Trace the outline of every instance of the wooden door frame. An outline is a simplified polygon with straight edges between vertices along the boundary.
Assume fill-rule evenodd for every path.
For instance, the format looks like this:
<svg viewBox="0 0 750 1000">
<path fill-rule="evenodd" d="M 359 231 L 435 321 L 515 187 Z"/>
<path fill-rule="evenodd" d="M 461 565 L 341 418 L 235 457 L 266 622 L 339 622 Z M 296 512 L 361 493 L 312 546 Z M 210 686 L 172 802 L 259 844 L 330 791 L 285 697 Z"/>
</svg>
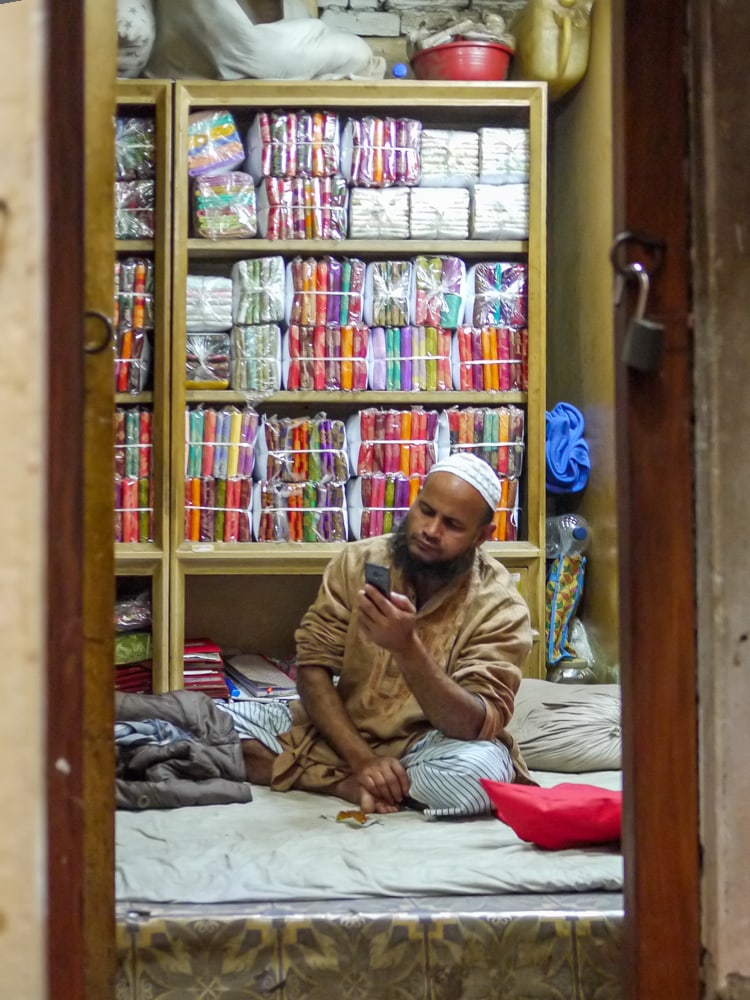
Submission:
<svg viewBox="0 0 750 1000">
<path fill-rule="evenodd" d="M 667 323 L 667 348 L 662 372 L 657 378 L 634 376 L 618 366 L 617 392 L 621 562 L 621 611 L 625 808 L 623 835 L 626 919 L 623 972 L 627 1000 L 660 1000 L 668 995 L 690 1000 L 699 996 L 698 850 L 695 625 L 691 477 L 691 348 L 687 317 L 689 284 L 686 107 L 683 61 L 686 5 L 668 0 L 629 0 L 621 9 L 624 43 L 618 68 L 623 102 L 621 197 L 615 211 L 621 225 L 669 235 L 669 253 L 650 300 L 651 314 Z M 111 737 L 110 717 L 91 705 L 86 663 L 83 415 L 86 397 L 83 363 L 85 159 L 85 0 L 63 4 L 48 3 L 47 223 L 52 249 L 48 263 L 49 386 L 47 711 L 49 967 L 49 1000 L 97 1000 L 112 993 L 100 985 L 113 976 L 114 941 L 101 942 L 114 925 L 113 906 L 105 929 L 99 920 L 111 900 L 111 844 L 92 860 L 86 852 L 101 820 L 104 840 L 111 839 L 110 801 L 94 798 L 88 776 L 101 762 L 101 748 Z"/>
<path fill-rule="evenodd" d="M 47 573 L 47 707 L 46 720 L 48 943 L 48 1000 L 96 1000 L 114 996 L 115 961 L 114 872 L 113 631 L 114 576 L 112 530 L 112 365 L 106 317 L 111 316 L 113 299 L 112 236 L 113 230 L 115 13 L 113 0 L 71 0 L 47 3 L 46 42 L 47 305 L 48 356 Z"/>
<path fill-rule="evenodd" d="M 700 994 L 700 945 L 697 720 L 697 678 L 693 476 L 693 398 L 690 306 L 689 139 L 686 59 L 688 18 L 687 0 L 623 0 L 619 12 L 620 38 L 615 27 L 615 92 L 623 101 L 616 116 L 619 175 L 615 182 L 615 230 L 642 231 L 666 240 L 664 265 L 653 279 L 647 315 L 665 324 L 665 347 L 661 369 L 654 375 L 632 372 L 619 361 L 626 316 L 618 315 L 616 358 L 616 395 L 621 663 L 622 670 L 625 889 L 624 994 L 627 1000 L 697 999 Z"/>
</svg>

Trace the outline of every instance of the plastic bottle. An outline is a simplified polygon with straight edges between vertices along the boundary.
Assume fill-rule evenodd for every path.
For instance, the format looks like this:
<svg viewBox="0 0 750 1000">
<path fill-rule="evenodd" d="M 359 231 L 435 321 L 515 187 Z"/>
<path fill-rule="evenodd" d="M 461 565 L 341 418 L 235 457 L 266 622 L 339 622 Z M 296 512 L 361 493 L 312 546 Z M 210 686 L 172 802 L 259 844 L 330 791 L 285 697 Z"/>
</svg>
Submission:
<svg viewBox="0 0 750 1000">
<path fill-rule="evenodd" d="M 546 559 L 554 559 L 562 555 L 583 554 L 588 548 L 591 536 L 590 528 L 586 519 L 579 515 L 573 513 L 569 513 L 547 518 L 545 527 L 546 543 Z"/>
</svg>

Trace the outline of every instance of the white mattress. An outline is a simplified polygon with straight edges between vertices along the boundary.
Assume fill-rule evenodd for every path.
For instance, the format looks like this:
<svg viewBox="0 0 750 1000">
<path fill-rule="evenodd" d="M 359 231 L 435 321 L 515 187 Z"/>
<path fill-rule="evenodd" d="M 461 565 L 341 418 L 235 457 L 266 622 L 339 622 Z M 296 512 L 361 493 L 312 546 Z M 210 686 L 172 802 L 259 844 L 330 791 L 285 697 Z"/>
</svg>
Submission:
<svg viewBox="0 0 750 1000">
<path fill-rule="evenodd" d="M 280 794 L 258 786 L 251 803 L 136 812 L 118 811 L 116 819 L 116 894 L 119 901 L 177 903 L 252 902 L 363 897 L 568 892 L 603 890 L 616 892 L 622 888 L 622 856 L 612 846 L 548 852 L 523 842 L 495 816 L 461 820 L 429 820 L 417 812 L 405 811 L 379 817 L 363 828 L 336 821 L 337 811 L 353 807 L 339 799 L 295 791 Z M 620 771 L 576 775 L 533 772 L 536 780 L 545 787 L 564 781 L 577 781 L 614 789 L 622 787 Z"/>
</svg>

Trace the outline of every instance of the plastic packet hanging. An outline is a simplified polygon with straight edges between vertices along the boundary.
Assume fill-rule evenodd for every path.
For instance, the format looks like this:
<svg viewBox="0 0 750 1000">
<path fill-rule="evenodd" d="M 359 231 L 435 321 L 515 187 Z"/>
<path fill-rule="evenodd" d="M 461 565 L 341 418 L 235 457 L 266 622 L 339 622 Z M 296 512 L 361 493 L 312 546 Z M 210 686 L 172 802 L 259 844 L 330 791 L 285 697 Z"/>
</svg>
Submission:
<svg viewBox="0 0 750 1000">
<path fill-rule="evenodd" d="M 204 173 L 215 174 L 230 171 L 242 164 L 245 159 L 245 150 L 237 130 L 234 118 L 230 111 L 226 109 L 205 112 L 201 111 L 192 113 L 188 120 L 188 173 L 192 178 Z"/>
<path fill-rule="evenodd" d="M 351 391 L 364 391 L 367 387 L 367 357 L 370 331 L 368 327 L 360 324 L 342 326 L 332 325 L 304 326 L 292 324 L 284 338 L 284 380 L 287 390 L 316 391 L 336 390 Z"/>
<path fill-rule="evenodd" d="M 232 319 L 236 325 L 249 325 L 281 322 L 284 318 L 284 312 L 286 297 L 286 280 L 285 259 L 280 256 L 270 256 L 238 261 L 232 266 Z"/>
<path fill-rule="evenodd" d="M 374 326 L 370 333 L 369 376 L 370 389 L 377 391 L 444 391 L 453 388 L 451 365 L 451 332 L 441 327 L 410 326 L 396 327 L 386 327 Z"/>
<path fill-rule="evenodd" d="M 270 394 L 279 390 L 281 386 L 281 334 L 279 324 L 259 324 L 245 326 L 235 325 L 232 330 L 231 363 L 231 375 L 230 384 L 232 389 L 251 393 Z"/>
<path fill-rule="evenodd" d="M 231 171 L 223 174 L 207 174 L 196 178 L 193 187 L 193 222 L 196 236 L 212 240 L 252 238 L 257 235 L 257 219 L 253 176 L 239 171 Z"/>
<path fill-rule="evenodd" d="M 186 355 L 185 386 L 189 389 L 225 389 L 229 387 L 230 364 L 230 336 L 226 333 L 189 333 L 186 337 Z"/>
</svg>

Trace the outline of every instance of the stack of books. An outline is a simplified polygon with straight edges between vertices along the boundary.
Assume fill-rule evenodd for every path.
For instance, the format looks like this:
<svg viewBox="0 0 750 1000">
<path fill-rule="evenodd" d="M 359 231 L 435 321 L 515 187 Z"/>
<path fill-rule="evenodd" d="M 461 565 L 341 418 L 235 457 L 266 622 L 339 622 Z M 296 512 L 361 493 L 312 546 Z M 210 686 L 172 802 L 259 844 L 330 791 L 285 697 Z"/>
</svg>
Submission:
<svg viewBox="0 0 750 1000">
<path fill-rule="evenodd" d="M 183 685 L 186 690 L 198 690 L 213 698 L 229 699 L 230 692 L 225 675 L 223 657 L 219 646 L 207 639 L 188 640 L 184 647 L 183 670 Z"/>
<path fill-rule="evenodd" d="M 225 667 L 227 677 L 238 693 L 232 692 L 232 697 L 239 700 L 270 699 L 293 699 L 298 697 L 295 680 L 282 667 L 286 665 L 285 661 L 276 660 L 256 653 L 243 653 L 231 657 Z"/>
</svg>

